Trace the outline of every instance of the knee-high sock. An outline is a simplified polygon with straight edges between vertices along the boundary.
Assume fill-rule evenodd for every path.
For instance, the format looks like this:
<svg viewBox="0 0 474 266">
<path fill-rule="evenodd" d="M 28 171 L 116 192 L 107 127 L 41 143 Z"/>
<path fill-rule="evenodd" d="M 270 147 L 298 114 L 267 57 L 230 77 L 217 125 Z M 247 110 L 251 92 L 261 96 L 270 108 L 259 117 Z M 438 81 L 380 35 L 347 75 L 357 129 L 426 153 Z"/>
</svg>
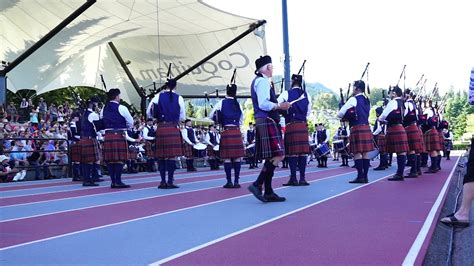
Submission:
<svg viewBox="0 0 474 266">
<path fill-rule="evenodd" d="M 80 169 L 81 165 L 79 164 L 73 164 L 73 178 L 76 178 L 80 177 Z"/>
<path fill-rule="evenodd" d="M 421 164 L 425 166 L 427 165 L 428 161 L 428 153 L 422 153 L 421 156 Z"/>
<path fill-rule="evenodd" d="M 416 155 L 414 154 L 409 154 L 408 157 L 408 159 L 410 163 L 411 168 L 410 169 L 410 174 L 413 175 L 417 175 L 417 164 Z"/>
<path fill-rule="evenodd" d="M 233 162 L 234 173 L 235 177 L 234 179 L 234 183 L 238 183 L 239 182 L 241 166 L 241 162 L 239 161 L 237 162 Z"/>
<path fill-rule="evenodd" d="M 174 160 L 166 160 L 166 169 L 168 173 L 168 184 L 173 184 L 174 182 L 174 174 L 176 167 L 176 161 Z"/>
<path fill-rule="evenodd" d="M 107 163 L 107 167 L 109 175 L 111 179 L 111 183 L 114 184 L 116 184 L 116 176 L 115 171 L 114 164 L 110 163 Z"/>
<path fill-rule="evenodd" d="M 226 174 L 226 178 L 227 182 L 231 182 L 231 177 L 232 163 L 230 162 L 224 162 L 224 169 Z"/>
<path fill-rule="evenodd" d="M 368 159 L 363 159 L 363 175 L 364 179 L 368 179 L 368 173 L 370 165 L 370 160 Z"/>
<path fill-rule="evenodd" d="M 298 159 L 298 166 L 300 174 L 300 180 L 305 180 L 305 173 L 307 162 L 307 156 L 299 156 Z"/>
<path fill-rule="evenodd" d="M 154 159 L 147 159 L 147 167 L 149 171 L 153 171 L 153 167 Z"/>
<path fill-rule="evenodd" d="M 356 159 L 358 160 L 354 160 L 355 165 L 355 169 L 356 167 L 358 173 L 357 175 L 357 179 L 363 179 L 364 177 L 364 164 L 363 159 Z"/>
<path fill-rule="evenodd" d="M 421 155 L 418 154 L 417 156 L 416 154 L 417 172 L 421 172 Z"/>
<path fill-rule="evenodd" d="M 123 167 L 123 163 L 116 163 L 118 164 L 114 164 L 115 174 L 117 184 L 122 184 L 122 182 L 121 178 Z"/>
<path fill-rule="evenodd" d="M 298 158 L 296 157 L 287 157 L 288 162 L 290 170 L 290 179 L 294 181 L 295 179 L 296 181 L 297 162 Z"/>
<path fill-rule="evenodd" d="M 437 169 L 437 161 L 438 157 L 436 156 L 430 156 L 431 162 L 430 169 L 435 170 Z"/>
<path fill-rule="evenodd" d="M 276 168 L 271 161 L 267 160 L 265 163 L 266 172 L 264 184 L 265 188 L 265 192 L 264 194 L 268 195 L 273 193 L 272 184 L 272 180 L 274 173 L 275 168 Z"/>
<path fill-rule="evenodd" d="M 158 164 L 158 168 L 160 173 L 161 181 L 162 183 L 166 183 L 166 175 L 167 165 L 166 160 L 162 159 L 159 159 Z"/>
<path fill-rule="evenodd" d="M 438 169 L 441 169 L 441 162 L 442 156 L 440 155 L 438 155 L 437 164 Z"/>
<path fill-rule="evenodd" d="M 446 151 L 446 155 L 447 159 L 450 159 L 450 151 Z"/>
<path fill-rule="evenodd" d="M 397 175 L 403 176 L 404 171 L 406 163 L 406 155 L 397 155 Z"/>
<path fill-rule="evenodd" d="M 83 176 L 83 182 L 86 183 L 92 182 L 91 173 L 91 165 L 86 163 L 85 163 L 81 164 L 81 165 Z"/>
<path fill-rule="evenodd" d="M 191 159 L 186 159 L 186 163 L 188 171 L 189 170 L 193 168 L 193 166 L 192 168 L 193 160 Z"/>
</svg>

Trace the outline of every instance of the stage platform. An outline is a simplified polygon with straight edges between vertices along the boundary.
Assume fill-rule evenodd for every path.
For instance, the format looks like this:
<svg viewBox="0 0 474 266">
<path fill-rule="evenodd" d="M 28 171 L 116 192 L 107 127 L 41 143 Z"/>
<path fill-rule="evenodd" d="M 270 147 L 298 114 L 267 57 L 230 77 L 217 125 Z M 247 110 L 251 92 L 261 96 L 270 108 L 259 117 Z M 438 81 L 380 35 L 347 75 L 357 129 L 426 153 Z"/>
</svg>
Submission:
<svg viewBox="0 0 474 266">
<path fill-rule="evenodd" d="M 84 187 L 79 183 L 64 179 L 0 184 L 0 228 L 1 232 L 0 255 L 2 265 L 65 264 L 124 265 L 324 265 L 421 265 L 426 255 L 454 174 L 460 157 L 454 156 L 448 161 L 443 158 L 441 171 L 435 174 L 424 174 L 418 178 L 397 182 L 386 181 L 395 171 L 395 165 L 384 171 L 369 171 L 369 184 L 348 184 L 356 175 L 355 168 L 339 167 L 340 162 L 330 162 L 329 168 L 316 168 L 314 162 L 308 166 L 307 176 L 310 186 L 282 187 L 289 177 L 288 169 L 277 168 L 273 182 L 278 194 L 287 198 L 285 203 L 261 203 L 248 193 L 247 187 L 258 175 L 260 169 L 248 170 L 246 164 L 241 169 L 241 189 L 224 189 L 224 170 L 212 171 L 202 168 L 197 172 L 188 173 L 178 170 L 175 177 L 180 189 L 158 190 L 159 173 L 144 173 L 124 176 L 124 180 L 131 188 L 120 190 L 110 189 L 108 181 L 101 182 L 99 187 Z M 371 161 L 373 167 L 378 166 L 378 161 Z"/>
</svg>

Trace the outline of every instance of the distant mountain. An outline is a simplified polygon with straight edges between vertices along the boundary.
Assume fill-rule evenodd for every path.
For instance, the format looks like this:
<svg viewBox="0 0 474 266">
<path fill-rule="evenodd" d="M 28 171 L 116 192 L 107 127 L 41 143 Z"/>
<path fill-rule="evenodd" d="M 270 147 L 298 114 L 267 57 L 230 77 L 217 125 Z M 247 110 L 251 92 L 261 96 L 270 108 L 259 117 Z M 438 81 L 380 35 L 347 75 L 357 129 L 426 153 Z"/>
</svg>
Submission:
<svg viewBox="0 0 474 266">
<path fill-rule="evenodd" d="M 312 96 L 317 95 L 322 93 L 326 93 L 335 94 L 335 92 L 322 84 L 318 82 L 314 83 L 306 83 L 306 89 L 309 95 L 310 94 Z"/>
</svg>

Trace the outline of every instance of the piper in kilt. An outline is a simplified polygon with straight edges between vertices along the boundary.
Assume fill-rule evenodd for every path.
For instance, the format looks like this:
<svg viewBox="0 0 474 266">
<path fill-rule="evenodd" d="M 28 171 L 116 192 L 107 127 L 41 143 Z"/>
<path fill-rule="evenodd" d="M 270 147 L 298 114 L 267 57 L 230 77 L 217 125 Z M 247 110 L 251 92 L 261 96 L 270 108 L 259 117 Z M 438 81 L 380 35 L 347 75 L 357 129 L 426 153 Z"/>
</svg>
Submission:
<svg viewBox="0 0 474 266">
<path fill-rule="evenodd" d="M 181 133 L 183 141 L 184 155 L 186 158 L 187 171 L 190 172 L 197 171 L 197 170 L 194 166 L 194 156 L 193 152 L 194 147 L 198 142 L 198 138 L 196 137 L 196 133 L 194 129 L 193 127 L 192 129 L 192 122 L 190 119 L 186 119 L 185 122 L 185 126 L 182 130 L 181 128 Z"/>
<path fill-rule="evenodd" d="M 210 130 L 205 134 L 204 139 L 204 143 L 209 146 L 207 146 L 207 153 L 210 170 L 219 170 L 219 161 L 218 154 L 220 152 L 213 149 L 217 146 L 219 148 L 221 147 L 219 146 L 220 138 L 219 134 L 216 130 L 215 125 L 209 125 L 208 129 Z"/>
<path fill-rule="evenodd" d="M 285 115 L 285 120 L 286 126 L 284 142 L 285 146 L 285 153 L 290 169 L 290 180 L 282 186 L 287 186 L 310 185 L 305 179 L 305 175 L 307 156 L 310 151 L 308 139 L 308 133 L 307 118 L 311 112 L 311 103 L 306 91 L 302 88 L 303 78 L 302 76 L 293 74 L 291 89 L 282 93 L 278 98 L 278 103 L 293 102 L 301 97 L 305 97 L 291 105 Z M 297 167 L 299 169 L 300 177 L 298 182 L 296 175 Z"/>
<path fill-rule="evenodd" d="M 102 116 L 105 132 L 103 150 L 104 161 L 106 162 L 109 174 L 111 178 L 111 188 L 126 188 L 131 187 L 122 182 L 121 177 L 124 163 L 129 159 L 127 140 L 134 142 L 135 140 L 127 136 L 127 129 L 133 127 L 133 119 L 127 107 L 120 104 L 120 90 L 115 88 L 109 90 L 107 93 L 108 101 L 102 111 Z"/>
<path fill-rule="evenodd" d="M 452 150 L 453 146 L 453 135 L 449 128 L 445 128 L 443 129 L 444 145 L 444 152 L 446 156 L 446 160 L 450 160 L 450 151 Z"/>
<path fill-rule="evenodd" d="M 80 114 L 78 113 L 73 113 L 71 116 L 71 121 L 69 125 L 68 134 L 68 138 L 70 150 L 70 156 L 72 164 L 72 172 L 73 174 L 72 181 L 82 181 L 81 174 L 81 169 L 80 171 L 81 166 L 80 164 L 81 158 L 79 142 L 80 140 L 80 129 L 77 124 L 79 122 Z"/>
<path fill-rule="evenodd" d="M 348 150 L 345 148 L 347 145 L 349 141 L 349 138 L 345 123 L 346 122 L 341 122 L 341 126 L 338 129 L 336 135 L 338 140 L 342 140 L 343 142 L 344 149 L 342 151 L 338 151 L 338 152 L 340 155 L 342 162 L 342 163 L 340 166 L 340 167 L 349 166 L 348 164 L 349 158 Z"/>
<path fill-rule="evenodd" d="M 147 110 L 148 117 L 154 117 L 157 121 L 155 153 L 158 160 L 158 168 L 160 173 L 161 181 L 158 187 L 160 189 L 171 189 L 178 188 L 178 186 L 174 184 L 174 174 L 176 167 L 176 157 L 183 156 L 183 139 L 178 124 L 185 119 L 185 109 L 183 97 L 174 92 L 176 86 L 176 79 L 168 79 L 167 84 L 168 90 L 160 93 L 155 96 L 150 103 Z M 168 180 L 166 180 L 166 173 L 168 173 Z"/>
<path fill-rule="evenodd" d="M 420 113 L 418 118 L 418 122 L 420 130 L 421 135 L 423 140 L 423 146 L 424 150 L 423 151 L 420 155 L 420 163 L 421 167 L 427 167 L 428 157 L 427 144 L 426 146 L 427 141 L 427 137 L 426 133 L 430 128 L 428 124 L 427 117 L 427 115 L 423 113 L 422 114 L 420 109 Z"/>
<path fill-rule="evenodd" d="M 409 149 L 407 137 L 405 129 L 403 126 L 403 107 L 404 105 L 402 97 L 402 90 L 396 85 L 392 90 L 391 96 L 392 100 L 388 104 L 378 119 L 381 121 L 387 121 L 387 133 L 386 138 L 387 152 L 397 154 L 397 171 L 395 175 L 387 180 L 391 181 L 404 181 L 404 171 L 406 164 L 406 154 Z"/>
<path fill-rule="evenodd" d="M 404 91 L 405 99 L 404 109 L 405 107 L 403 123 L 407 136 L 409 150 L 408 151 L 408 161 L 411 167 L 410 172 L 406 177 L 409 178 L 414 178 L 421 174 L 421 168 L 417 159 L 423 151 L 423 140 L 421 137 L 419 129 L 417 122 L 418 114 L 418 109 L 414 101 L 414 95 L 409 88 Z"/>
<path fill-rule="evenodd" d="M 350 181 L 350 183 L 368 183 L 368 172 L 370 165 L 370 161 L 368 158 L 368 152 L 374 150 L 373 138 L 368 119 L 370 110 L 370 102 L 364 94 L 365 90 L 365 84 L 362 80 L 354 81 L 353 88 L 353 97 L 349 98 L 347 102 L 341 107 L 338 113 L 338 117 L 349 121 L 350 131 L 349 144 L 350 142 L 350 150 L 354 155 L 354 162 L 358 173 L 356 178 Z M 354 114 L 349 117 L 348 114 Z"/>
<path fill-rule="evenodd" d="M 373 134 L 379 150 L 380 161 L 379 166 L 373 169 L 373 170 L 377 171 L 384 170 L 388 168 L 388 155 L 386 147 L 386 141 L 385 137 L 386 131 L 386 127 L 385 123 L 378 120 L 383 111 L 383 107 L 377 107 L 375 111 L 376 111 L 376 116 L 377 118 L 375 122 L 373 130 Z"/>
<path fill-rule="evenodd" d="M 88 108 L 84 112 L 83 116 L 81 120 L 81 127 L 80 133 L 81 139 L 78 144 L 80 157 L 80 163 L 82 172 L 82 176 L 83 186 L 99 186 L 94 181 L 92 174 L 93 165 L 96 164 L 98 165 L 100 160 L 100 152 L 98 143 L 97 138 L 97 132 L 93 122 L 99 120 L 99 116 L 94 110 L 96 109 L 98 102 L 98 98 L 92 97 L 88 102 Z"/>
<path fill-rule="evenodd" d="M 247 147 L 252 144 L 255 144 L 255 136 L 256 134 L 254 125 L 251 121 L 249 124 L 249 128 L 246 133 L 246 143 Z M 248 151 L 250 151 L 250 148 L 247 148 L 247 155 L 249 161 L 249 165 L 250 163 L 249 169 L 252 169 L 257 168 L 257 163 L 256 158 L 254 153 Z"/>
<path fill-rule="evenodd" d="M 439 138 L 439 134 L 437 130 L 439 120 L 438 116 L 435 112 L 432 106 L 430 101 L 430 106 L 423 111 L 426 116 L 427 120 L 428 129 L 425 134 L 425 145 L 426 149 L 429 154 L 431 160 L 431 164 L 429 168 L 425 173 L 435 173 L 439 171 L 440 160 L 439 155 L 442 148 Z"/>
<path fill-rule="evenodd" d="M 289 102 L 278 103 L 274 89 L 270 79 L 273 73 L 273 69 L 271 57 L 267 55 L 257 59 L 255 62 L 257 70 L 255 72 L 256 76 L 253 81 L 250 88 L 254 112 L 254 116 L 256 120 L 256 153 L 257 159 L 265 159 L 264 165 L 258 177 L 248 188 L 255 197 L 263 202 L 279 202 L 287 200 L 277 195 L 272 188 L 272 180 L 276 166 L 283 160 L 285 155 L 284 146 L 281 135 L 281 130 L 279 127 L 279 115 L 278 110 L 288 110 L 291 105 Z M 262 185 L 264 185 L 265 192 L 262 196 Z"/>
<path fill-rule="evenodd" d="M 147 167 L 149 172 L 156 172 L 155 165 L 155 156 L 156 150 L 155 152 L 156 140 L 156 131 L 153 127 L 153 120 L 152 116 L 148 116 L 147 123 L 146 121 L 146 125 L 142 130 L 142 137 L 145 141 L 145 152 L 147 159 Z"/>
<path fill-rule="evenodd" d="M 221 100 L 216 104 L 211 112 L 210 117 L 215 119 L 215 122 L 220 124 L 224 129 L 221 135 L 220 142 L 220 158 L 224 160 L 224 167 L 227 183 L 222 187 L 227 188 L 240 188 L 239 180 L 241 167 L 241 159 L 245 156 L 245 151 L 243 143 L 242 134 L 240 130 L 240 126 L 243 121 L 243 112 L 236 98 L 237 87 L 234 83 L 227 86 L 226 98 Z M 234 181 L 232 184 L 231 174 L 233 168 L 234 172 Z"/>
</svg>

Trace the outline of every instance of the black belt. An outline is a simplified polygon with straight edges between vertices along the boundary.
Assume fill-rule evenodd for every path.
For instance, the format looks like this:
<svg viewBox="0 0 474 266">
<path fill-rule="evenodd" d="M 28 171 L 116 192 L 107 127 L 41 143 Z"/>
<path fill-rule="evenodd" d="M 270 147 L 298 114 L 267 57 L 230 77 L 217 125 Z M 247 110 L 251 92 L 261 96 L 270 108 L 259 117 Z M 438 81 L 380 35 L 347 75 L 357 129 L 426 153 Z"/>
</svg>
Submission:
<svg viewBox="0 0 474 266">
<path fill-rule="evenodd" d="M 126 132 L 125 130 L 121 130 L 109 129 L 110 130 L 105 130 L 106 135 L 107 133 L 114 134 L 122 134 Z"/>
</svg>

